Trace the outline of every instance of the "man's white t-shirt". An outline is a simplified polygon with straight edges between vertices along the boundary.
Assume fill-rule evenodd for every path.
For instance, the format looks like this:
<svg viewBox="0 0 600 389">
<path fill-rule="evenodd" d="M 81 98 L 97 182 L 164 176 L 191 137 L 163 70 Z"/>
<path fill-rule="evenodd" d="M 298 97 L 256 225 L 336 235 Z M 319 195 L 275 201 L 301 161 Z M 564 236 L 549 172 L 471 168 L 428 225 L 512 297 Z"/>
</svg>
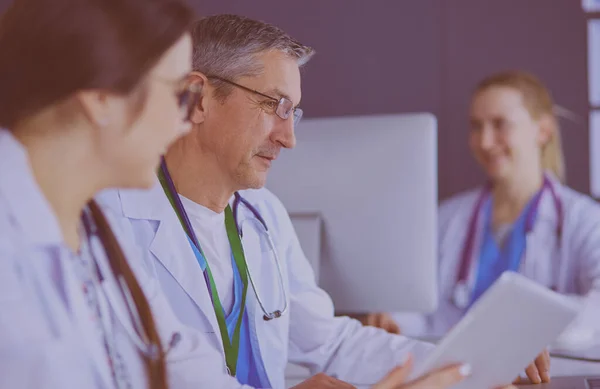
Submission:
<svg viewBox="0 0 600 389">
<path fill-rule="evenodd" d="M 233 306 L 233 301 L 234 295 L 233 288 L 234 282 L 233 269 L 231 261 L 231 249 L 227 234 L 224 217 L 225 212 L 217 213 L 180 195 L 182 203 L 187 213 L 196 236 L 208 263 L 217 289 L 220 300 L 226 315 L 230 312 Z"/>
</svg>

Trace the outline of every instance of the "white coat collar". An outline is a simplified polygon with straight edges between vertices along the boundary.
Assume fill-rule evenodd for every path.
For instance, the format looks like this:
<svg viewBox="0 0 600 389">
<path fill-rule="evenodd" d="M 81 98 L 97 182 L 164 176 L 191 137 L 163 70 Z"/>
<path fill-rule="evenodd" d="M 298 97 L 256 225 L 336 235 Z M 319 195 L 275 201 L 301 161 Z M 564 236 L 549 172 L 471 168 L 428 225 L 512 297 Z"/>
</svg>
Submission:
<svg viewBox="0 0 600 389">
<path fill-rule="evenodd" d="M 121 201 L 122 212 L 127 218 L 149 220 L 162 220 L 170 214 L 174 212 L 157 178 L 155 184 L 151 189 L 147 190 L 132 189 L 120 190 L 119 194 Z"/>
<path fill-rule="evenodd" d="M 58 220 L 51 207 L 34 178 L 26 149 L 9 131 L 0 129 L 0 152 L 3 162 L 0 166 L 0 196 L 4 197 L 14 218 L 13 222 L 17 224 L 21 232 L 29 242 L 40 246 L 61 244 L 63 239 Z"/>
<path fill-rule="evenodd" d="M 542 196 L 537 213 L 536 225 L 538 221 L 552 223 L 558 223 L 558 214 L 556 204 L 553 196 L 550 190 L 546 189 L 542 194 Z M 564 188 L 564 186 L 551 171 L 546 171 L 545 173 L 550 182 L 551 188 L 556 195 L 563 209 L 563 215 L 565 211 L 562 200 Z M 466 203 L 472 203 L 471 208 L 473 208 L 486 189 L 489 192 L 489 186 L 484 186 L 476 190 L 468 193 L 465 198 Z M 465 214 L 465 217 L 471 217 L 471 214 Z"/>
<path fill-rule="evenodd" d="M 546 189 L 542 195 L 539 206 L 536 220 L 536 224 L 540 222 L 555 224 L 559 223 L 559 216 L 556 202 L 551 190 Z M 564 186 L 551 172 L 545 172 L 550 182 L 551 188 L 554 192 L 562 209 L 563 217 L 564 215 L 565 209 L 564 201 L 562 200 L 563 196 Z"/>
<path fill-rule="evenodd" d="M 155 186 L 149 190 L 119 190 L 123 215 L 131 219 L 159 221 L 159 225 L 149 246 L 149 250 L 165 268 L 194 302 L 208 320 L 220 343 L 219 328 L 210 296 L 204 280 L 203 272 L 198 263 L 185 233 L 173 209 L 160 184 L 157 179 Z"/>
<path fill-rule="evenodd" d="M 165 268 L 194 302 L 210 323 L 218 341 L 222 345 L 219 329 L 214 310 L 204 279 L 203 271 L 198 264 L 187 237 L 169 201 L 157 179 L 157 183 L 152 189 L 143 191 L 137 190 L 119 190 L 123 215 L 131 219 L 159 221 L 159 225 L 150 244 L 149 250 Z M 249 270 L 252 274 L 253 280 L 259 288 L 262 283 L 261 250 L 256 238 L 256 234 L 247 233 L 243 239 L 244 250 Z M 263 314 L 259 307 L 253 290 L 249 287 L 246 306 L 250 320 L 254 322 L 253 327 L 264 326 Z M 241 204 L 238 212 L 240 221 L 253 215 Z M 266 366 L 268 376 L 272 377 L 273 372 Z"/>
</svg>

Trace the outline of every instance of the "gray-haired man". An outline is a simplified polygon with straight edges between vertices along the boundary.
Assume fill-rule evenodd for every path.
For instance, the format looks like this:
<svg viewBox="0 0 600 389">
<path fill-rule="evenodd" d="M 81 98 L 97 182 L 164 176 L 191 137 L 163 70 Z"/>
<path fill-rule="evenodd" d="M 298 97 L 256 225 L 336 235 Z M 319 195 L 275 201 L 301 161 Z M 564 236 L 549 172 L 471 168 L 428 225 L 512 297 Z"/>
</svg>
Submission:
<svg viewBox="0 0 600 389">
<path fill-rule="evenodd" d="M 160 174 L 162 184 L 149 192 L 121 191 L 111 206 L 128 219 L 140 246 L 151 254 L 148 266 L 153 269 L 176 314 L 182 322 L 205 333 L 215 347 L 222 352 L 224 370 L 207 372 L 220 375 L 226 370 L 241 383 L 254 387 L 285 388 L 284 371 L 288 361 L 309 367 L 314 377 L 299 386 L 309 388 L 332 388 L 374 384 L 407 359 L 410 352 L 417 360 L 427 353 L 431 346 L 361 324 L 346 317 L 335 317 L 332 303 L 327 294 L 316 285 L 311 268 L 301 249 L 286 210 L 275 196 L 263 188 L 269 168 L 282 149 L 295 146 L 294 126 L 303 114 L 298 107 L 301 97 L 300 67 L 311 58 L 314 52 L 272 25 L 232 15 L 220 15 L 200 20 L 193 29 L 194 58 L 192 79 L 203 86 L 203 96 L 192 116 L 193 130 L 169 149 Z M 407 370 L 395 371 L 378 388 L 444 388 L 460 379 L 469 370 L 456 366 L 433 374 L 417 382 L 403 384 Z"/>
</svg>

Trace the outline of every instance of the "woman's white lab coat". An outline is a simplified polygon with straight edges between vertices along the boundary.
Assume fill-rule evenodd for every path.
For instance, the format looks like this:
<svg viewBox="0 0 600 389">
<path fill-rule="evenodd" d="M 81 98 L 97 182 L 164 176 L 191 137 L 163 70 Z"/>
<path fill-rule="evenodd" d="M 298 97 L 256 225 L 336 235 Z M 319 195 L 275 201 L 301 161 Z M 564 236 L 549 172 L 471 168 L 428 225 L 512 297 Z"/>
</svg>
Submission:
<svg viewBox="0 0 600 389">
<path fill-rule="evenodd" d="M 535 281 L 569 297 L 581 305 L 582 311 L 570 330 L 588 332 L 600 329 L 600 206 L 592 199 L 561 184 L 551 176 L 550 178 L 563 207 L 562 236 L 558 239 L 557 230 L 559 218 L 553 197 L 548 190 L 544 190 L 533 230 L 527 238 L 526 252 L 521 261 L 520 272 Z M 439 210 L 439 273 L 440 307 L 435 313 L 426 317 L 419 323 L 405 321 L 409 333 L 439 336 L 444 334 L 461 318 L 465 311 L 456 307 L 452 301 L 470 221 L 476 203 L 483 189 L 479 188 L 456 196 L 442 203 Z M 474 248 L 470 262 L 468 285 L 472 290 L 475 280 L 483 230 L 483 212 L 480 212 L 474 242 Z M 403 316 L 399 315 L 399 323 L 403 324 Z M 541 323 L 549 318 L 539 318 Z"/>
<path fill-rule="evenodd" d="M 84 298 L 82 282 L 75 273 L 73 263 L 75 258 L 65 243 L 56 217 L 33 177 L 25 149 L 9 132 L 0 129 L 0 389 L 71 389 L 108 389 L 115 388 L 104 345 L 91 318 L 92 313 Z M 181 324 L 171 310 L 155 279 L 148 277 L 140 251 L 134 244 L 128 229 L 120 230 L 119 220 L 106 214 L 142 286 L 159 318 L 158 327 L 166 345 L 175 333 L 181 334 L 181 341 L 173 346 L 167 355 L 171 388 L 183 389 L 213 388 L 226 389 L 243 388 L 236 380 L 218 372 L 222 370 L 221 355 L 206 339 L 204 335 Z M 118 350 L 125 363 L 133 389 L 147 389 L 145 371 L 138 349 L 133 343 L 129 335 L 133 330 L 127 309 L 114 278 L 109 274 L 107 258 L 101 248 L 95 246 L 94 253 L 104 278 L 101 288 L 110 306 L 110 333 L 114 334 Z"/>
<path fill-rule="evenodd" d="M 0 129 L 0 384 L 0 388 L 113 388 L 114 384 L 104 346 L 91 319 L 92 312 L 84 300 L 83 285 L 75 273 L 73 264 L 74 256 L 64 242 L 58 221 L 36 183 L 31 172 L 26 151 L 10 133 Z M 114 325 L 115 337 L 120 343 L 119 350 L 122 356 L 131 360 L 128 366 L 131 373 L 133 388 L 143 388 L 145 379 L 140 359 L 129 343 L 121 340 L 122 332 Z M 112 278 L 103 282 L 106 289 L 112 288 Z M 118 301 L 113 305 L 118 309 L 122 307 Z"/>
<path fill-rule="evenodd" d="M 284 370 L 288 361 L 308 367 L 312 373 L 323 372 L 349 382 L 367 384 L 376 382 L 395 366 L 403 362 L 409 350 L 418 359 L 428 352 L 431 346 L 370 327 L 363 327 L 358 321 L 334 316 L 334 307 L 328 295 L 316 285 L 313 271 L 301 248 L 289 217 L 284 207 L 276 197 L 265 189 L 241 191 L 242 196 L 252 204 L 266 221 L 280 258 L 288 306 L 288 312 L 280 318 L 266 322 L 251 287 L 247 295 L 247 308 L 250 319 L 251 342 L 260 352 L 271 387 L 284 389 Z M 122 190 L 105 192 L 100 198 L 104 206 L 116 213 L 129 223 L 139 245 L 151 255 L 146 266 L 153 271 L 176 314 L 182 322 L 205 333 L 213 345 L 221 351 L 220 367 L 211 369 L 214 373 L 225 370 L 224 352 L 217 322 L 203 275 L 184 232 L 160 184 L 149 191 Z M 284 303 L 274 262 L 263 255 L 268 251 L 265 238 L 259 234 L 258 223 L 245 223 L 257 229 L 244 227 L 243 245 L 249 270 L 267 310 L 281 309 Z M 254 215 L 241 204 L 238 217 L 240 223 Z M 160 310 L 154 310 L 157 316 L 161 315 Z"/>
<path fill-rule="evenodd" d="M 44 214 L 36 207 L 31 207 L 32 213 L 26 208 L 42 200 L 33 194 L 21 191 L 22 185 L 9 179 L 20 180 L 19 170 L 6 164 L 4 153 L 0 166 L 0 389 L 73 388 L 106 388 L 92 364 L 96 355 L 86 350 L 86 339 L 79 325 L 82 309 L 81 300 L 71 298 L 69 309 L 54 281 L 53 274 L 60 275 L 63 281 L 61 285 L 67 294 L 75 287 L 74 274 L 63 268 L 63 247 L 56 245 L 50 233 L 54 227 L 44 221 Z M 0 142 L 0 154 L 5 151 Z M 9 193 L 5 190 L 10 186 Z"/>
</svg>

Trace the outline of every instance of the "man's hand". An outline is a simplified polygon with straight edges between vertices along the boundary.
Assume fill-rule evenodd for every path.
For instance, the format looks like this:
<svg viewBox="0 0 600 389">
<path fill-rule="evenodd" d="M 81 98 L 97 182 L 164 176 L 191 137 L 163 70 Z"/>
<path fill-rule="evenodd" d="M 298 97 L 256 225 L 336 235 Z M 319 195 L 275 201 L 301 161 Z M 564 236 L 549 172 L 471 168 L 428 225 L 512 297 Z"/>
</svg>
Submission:
<svg viewBox="0 0 600 389">
<path fill-rule="evenodd" d="M 530 383 L 537 384 L 550 382 L 550 356 L 548 350 L 546 349 L 527 367 L 525 371 Z M 525 383 L 528 381 L 523 381 L 520 377 L 516 379 L 514 384 Z"/>
<path fill-rule="evenodd" d="M 359 314 L 349 315 L 349 316 L 358 320 L 364 325 L 377 327 L 382 329 L 390 333 L 395 334 L 400 334 L 400 329 L 398 325 L 389 313 L 374 313 L 372 314 Z"/>
</svg>

